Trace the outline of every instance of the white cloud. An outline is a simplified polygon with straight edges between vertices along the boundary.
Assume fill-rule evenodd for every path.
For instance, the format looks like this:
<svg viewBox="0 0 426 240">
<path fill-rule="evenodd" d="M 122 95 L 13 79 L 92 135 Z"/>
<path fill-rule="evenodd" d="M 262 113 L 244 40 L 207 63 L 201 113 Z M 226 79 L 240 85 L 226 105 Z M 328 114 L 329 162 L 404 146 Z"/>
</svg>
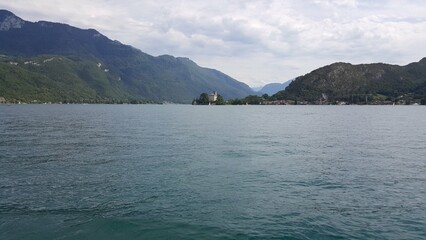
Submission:
<svg viewBox="0 0 426 240">
<path fill-rule="evenodd" d="M 419 0 L 379 0 L 375 1 L 363 0 L 290 0 L 286 1 L 274 0 L 239 0 L 233 1 L 225 0 L 207 1 L 185 0 L 168 0 L 146 1 L 130 0 L 114 1 L 110 0 L 74 1 L 43 0 L 33 1 L 15 0 L 0 4 L 0 8 L 8 9 L 25 19 L 34 21 L 39 19 L 62 22 L 84 28 L 95 28 L 109 37 L 134 46 L 153 55 L 167 54 L 190 57 L 201 65 L 218 69 L 254 87 L 269 82 L 283 82 L 289 79 L 309 72 L 318 67 L 338 61 L 344 61 L 356 63 L 367 62 L 387 62 L 402 65 L 426 56 L 426 2 Z"/>
<path fill-rule="evenodd" d="M 321 5 L 327 7 L 333 6 L 342 7 L 349 7 L 353 8 L 358 6 L 358 0 L 314 0 L 314 3 L 318 5 Z"/>
</svg>

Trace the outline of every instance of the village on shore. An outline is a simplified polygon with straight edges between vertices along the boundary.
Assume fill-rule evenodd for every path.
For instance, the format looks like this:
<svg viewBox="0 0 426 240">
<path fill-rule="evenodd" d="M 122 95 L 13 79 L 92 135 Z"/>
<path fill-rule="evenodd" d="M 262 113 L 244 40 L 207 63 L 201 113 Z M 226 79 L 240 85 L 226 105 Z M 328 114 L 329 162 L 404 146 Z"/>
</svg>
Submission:
<svg viewBox="0 0 426 240">
<path fill-rule="evenodd" d="M 262 96 L 255 95 L 251 95 L 241 99 L 232 99 L 225 101 L 221 95 L 216 91 L 209 94 L 203 92 L 199 98 L 193 100 L 192 105 L 426 105 L 426 101 L 424 100 L 413 99 L 408 96 L 401 96 L 393 100 L 384 98 L 380 98 L 370 94 L 360 95 L 360 94 L 352 96 L 352 97 L 349 101 L 329 100 L 328 96 L 324 94 L 317 100 L 313 101 L 299 100 L 280 100 L 274 99 L 274 97 L 267 94 L 263 94 Z"/>
</svg>

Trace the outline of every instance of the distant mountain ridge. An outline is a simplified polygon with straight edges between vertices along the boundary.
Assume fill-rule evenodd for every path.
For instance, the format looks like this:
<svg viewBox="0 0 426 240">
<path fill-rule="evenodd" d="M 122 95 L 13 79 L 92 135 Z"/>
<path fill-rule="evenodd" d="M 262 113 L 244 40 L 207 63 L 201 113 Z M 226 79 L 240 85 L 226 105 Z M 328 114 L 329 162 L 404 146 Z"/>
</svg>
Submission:
<svg viewBox="0 0 426 240">
<path fill-rule="evenodd" d="M 261 89 L 257 91 L 262 94 L 267 94 L 271 96 L 275 94 L 280 91 L 284 90 L 293 80 L 290 80 L 283 83 L 271 83 L 267 84 L 261 88 Z"/>
<path fill-rule="evenodd" d="M 426 98 L 426 57 L 418 62 L 412 63 L 405 66 L 394 65 L 379 63 L 354 65 L 347 63 L 335 63 L 315 70 L 308 74 L 299 77 L 294 81 L 283 91 L 281 91 L 274 95 L 275 99 L 283 100 L 287 99 L 312 102 L 318 101 L 325 97 L 328 102 L 339 101 L 352 102 L 356 100 L 362 99 L 382 101 L 394 101 L 398 99 L 418 100 Z"/>
<path fill-rule="evenodd" d="M 0 10 L 0 54 L 4 54 L 0 75 L 0 95 L 10 99 L 26 99 L 30 96 L 21 96 L 32 92 L 34 97 L 38 97 L 37 93 L 47 100 L 57 101 L 62 98 L 70 97 L 65 92 L 62 96 L 55 93 L 55 86 L 69 85 L 60 91 L 78 92 L 71 83 L 78 80 L 80 87 L 91 94 L 79 97 L 83 98 L 116 99 L 128 98 L 189 103 L 202 92 L 208 92 L 217 91 L 226 98 L 239 98 L 254 93 L 247 85 L 232 78 L 216 70 L 201 67 L 187 58 L 178 58 L 168 55 L 156 57 L 152 56 L 132 47 L 110 39 L 93 29 L 84 30 L 64 24 L 44 21 L 34 22 L 25 21 L 6 10 Z M 20 64 L 15 65 L 9 64 L 15 58 L 24 63 L 33 59 L 42 60 L 45 56 L 66 59 L 61 64 L 57 64 L 55 72 L 68 72 L 61 78 L 55 77 L 51 70 L 40 66 Z M 50 87 L 46 87 L 41 84 L 35 84 L 30 79 L 42 77 Z M 21 78 L 13 75 L 15 71 L 28 76 L 33 75 L 23 83 Z M 21 85 L 25 85 L 25 91 L 16 88 Z M 14 85 L 14 91 L 10 90 L 10 84 Z M 100 64 L 102 68 L 96 66 Z"/>
</svg>

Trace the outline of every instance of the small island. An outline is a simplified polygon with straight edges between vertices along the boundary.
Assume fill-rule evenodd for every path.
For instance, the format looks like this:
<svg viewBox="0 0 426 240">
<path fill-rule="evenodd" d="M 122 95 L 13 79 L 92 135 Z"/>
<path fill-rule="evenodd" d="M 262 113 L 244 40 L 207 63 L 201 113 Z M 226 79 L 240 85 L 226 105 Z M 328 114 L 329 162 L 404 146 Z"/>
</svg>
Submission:
<svg viewBox="0 0 426 240">
<path fill-rule="evenodd" d="M 226 102 L 222 96 L 217 93 L 219 92 L 214 91 L 213 93 L 209 94 L 205 93 L 201 93 L 199 97 L 200 98 L 195 99 L 192 101 L 192 105 L 225 105 Z"/>
</svg>

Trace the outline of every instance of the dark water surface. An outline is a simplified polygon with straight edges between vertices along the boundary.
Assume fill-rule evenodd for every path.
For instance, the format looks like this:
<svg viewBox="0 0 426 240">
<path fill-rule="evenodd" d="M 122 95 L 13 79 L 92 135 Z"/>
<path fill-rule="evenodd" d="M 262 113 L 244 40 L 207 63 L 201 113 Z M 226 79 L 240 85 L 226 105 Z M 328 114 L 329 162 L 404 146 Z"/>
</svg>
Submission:
<svg viewBox="0 0 426 240">
<path fill-rule="evenodd" d="M 426 107 L 358 106 L 235 106 L 212 107 L 169 105 L 48 105 L 4 106 L 0 107 L 0 239 L 426 239 Z"/>
</svg>

